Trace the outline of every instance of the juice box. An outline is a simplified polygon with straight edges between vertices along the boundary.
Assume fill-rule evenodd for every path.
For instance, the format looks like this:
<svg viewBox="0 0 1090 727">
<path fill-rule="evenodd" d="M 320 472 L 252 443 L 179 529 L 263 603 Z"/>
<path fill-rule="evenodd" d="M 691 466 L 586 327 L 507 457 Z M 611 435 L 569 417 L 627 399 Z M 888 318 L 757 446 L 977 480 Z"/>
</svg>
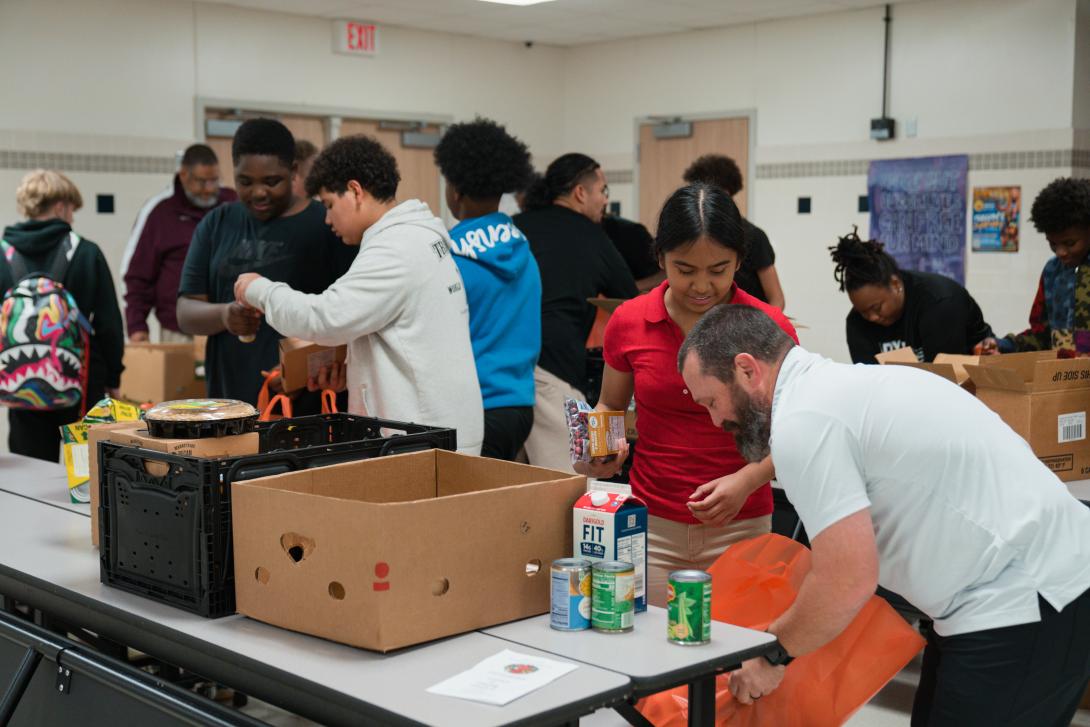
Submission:
<svg viewBox="0 0 1090 727">
<path fill-rule="evenodd" d="M 573 506 L 573 557 L 599 561 L 624 561 L 633 564 L 635 572 L 635 611 L 641 612 L 646 610 L 646 563 L 648 512 L 646 504 L 627 492 L 611 492 L 595 489 L 584 494 Z"/>
</svg>

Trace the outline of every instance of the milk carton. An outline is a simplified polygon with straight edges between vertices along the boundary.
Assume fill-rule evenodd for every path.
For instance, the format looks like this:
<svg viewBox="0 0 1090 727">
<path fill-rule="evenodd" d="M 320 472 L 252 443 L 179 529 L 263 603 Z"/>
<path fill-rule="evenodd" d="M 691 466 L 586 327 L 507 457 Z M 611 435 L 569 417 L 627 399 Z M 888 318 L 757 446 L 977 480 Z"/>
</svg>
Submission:
<svg viewBox="0 0 1090 727">
<path fill-rule="evenodd" d="M 618 560 L 632 563 L 635 570 L 635 606 L 637 611 L 646 611 L 646 563 L 648 512 L 646 504 L 629 493 L 593 489 L 582 496 L 575 504 L 573 510 L 573 557 L 601 561 Z"/>
</svg>

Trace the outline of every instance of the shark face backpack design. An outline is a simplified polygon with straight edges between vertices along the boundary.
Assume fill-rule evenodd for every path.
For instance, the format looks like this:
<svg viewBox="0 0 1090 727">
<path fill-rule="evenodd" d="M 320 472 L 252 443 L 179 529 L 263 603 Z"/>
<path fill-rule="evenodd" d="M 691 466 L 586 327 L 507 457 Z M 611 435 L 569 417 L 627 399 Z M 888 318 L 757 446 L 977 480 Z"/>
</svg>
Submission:
<svg viewBox="0 0 1090 727">
<path fill-rule="evenodd" d="M 16 282 L 4 295 L 0 308 L 0 405 L 21 409 L 44 411 L 63 409 L 83 404 L 87 380 L 88 358 L 91 325 L 80 311 L 72 294 L 60 283 L 81 238 L 71 232 L 69 238 L 55 249 L 46 262 L 44 271 L 29 269 L 29 261 L 5 241 L 0 240 L 0 248 Z"/>
</svg>

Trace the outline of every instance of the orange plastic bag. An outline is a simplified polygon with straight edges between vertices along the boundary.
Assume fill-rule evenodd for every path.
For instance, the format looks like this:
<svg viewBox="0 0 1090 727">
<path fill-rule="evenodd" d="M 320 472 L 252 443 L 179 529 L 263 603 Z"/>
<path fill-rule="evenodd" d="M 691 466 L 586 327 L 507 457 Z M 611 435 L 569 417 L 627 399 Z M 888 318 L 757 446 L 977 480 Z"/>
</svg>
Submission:
<svg viewBox="0 0 1090 727">
<path fill-rule="evenodd" d="M 816 651 L 798 658 L 787 667 L 784 679 L 776 691 L 747 706 L 735 702 L 728 689 L 729 675 L 719 675 L 716 684 L 716 724 L 737 727 L 772 725 L 779 727 L 823 727 L 843 724 L 884 686 L 924 647 L 924 639 L 880 597 L 873 597 L 840 636 Z M 773 533 L 732 545 L 709 570 L 713 578 L 712 617 L 716 620 L 756 629 L 764 629 L 791 605 L 810 566 L 810 551 L 803 545 Z M 636 707 L 657 727 L 683 727 L 687 724 L 688 688 L 680 687 L 642 699 Z"/>
<path fill-rule="evenodd" d="M 266 422 L 292 417 L 292 400 L 287 394 L 280 394 L 272 395 L 270 388 L 271 381 L 281 373 L 278 366 L 268 373 L 259 392 L 257 408 L 260 413 L 259 421 Z M 336 392 L 331 389 L 322 389 L 321 394 L 321 414 L 333 414 L 338 413 L 336 397 Z M 273 414 L 278 405 L 280 409 L 280 415 Z"/>
</svg>

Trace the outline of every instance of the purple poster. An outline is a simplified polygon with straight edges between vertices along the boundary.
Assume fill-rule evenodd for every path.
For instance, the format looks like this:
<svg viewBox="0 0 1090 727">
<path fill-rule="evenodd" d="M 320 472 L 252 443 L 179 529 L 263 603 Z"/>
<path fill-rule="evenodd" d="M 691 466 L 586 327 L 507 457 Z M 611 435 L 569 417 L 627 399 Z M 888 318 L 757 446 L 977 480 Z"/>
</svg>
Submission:
<svg viewBox="0 0 1090 727">
<path fill-rule="evenodd" d="M 951 278 L 964 285 L 965 263 L 966 201 L 968 157 L 964 155 L 875 161 L 869 163 L 868 190 L 870 204 L 870 237 L 884 243 L 886 249 L 903 269 L 937 273 Z"/>
</svg>

